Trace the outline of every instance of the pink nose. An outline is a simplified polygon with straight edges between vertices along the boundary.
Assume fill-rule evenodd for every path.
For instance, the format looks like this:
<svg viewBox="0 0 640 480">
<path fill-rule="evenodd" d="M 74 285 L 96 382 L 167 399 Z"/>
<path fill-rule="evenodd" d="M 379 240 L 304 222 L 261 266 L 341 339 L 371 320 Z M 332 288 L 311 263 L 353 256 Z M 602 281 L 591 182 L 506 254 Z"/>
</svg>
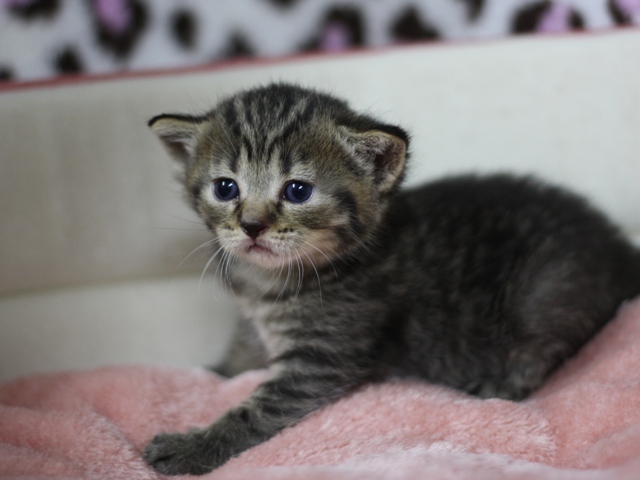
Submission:
<svg viewBox="0 0 640 480">
<path fill-rule="evenodd" d="M 254 240 L 266 230 L 267 230 L 268 226 L 262 223 L 258 222 L 244 222 L 239 225 L 245 234 Z"/>
</svg>

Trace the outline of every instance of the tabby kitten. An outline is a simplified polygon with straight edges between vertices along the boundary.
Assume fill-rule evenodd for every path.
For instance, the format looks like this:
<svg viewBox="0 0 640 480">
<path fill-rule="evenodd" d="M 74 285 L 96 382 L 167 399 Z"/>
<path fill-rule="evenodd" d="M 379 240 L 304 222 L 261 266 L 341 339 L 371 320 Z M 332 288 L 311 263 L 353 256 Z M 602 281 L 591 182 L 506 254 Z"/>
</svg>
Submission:
<svg viewBox="0 0 640 480">
<path fill-rule="evenodd" d="M 205 474 L 364 383 L 393 376 L 418 377 L 485 398 L 524 399 L 560 363 L 579 349 L 615 312 L 620 302 L 640 293 L 640 255 L 603 216 L 574 195 L 528 178 L 461 176 L 400 192 L 410 138 L 404 130 L 351 110 L 345 102 L 319 92 L 281 83 L 245 91 L 225 100 L 204 116 L 158 115 L 148 123 L 183 169 L 186 190 L 191 204 L 214 234 L 216 249 L 213 259 L 238 299 L 243 316 L 252 322 L 264 352 L 251 358 L 240 343 L 234 349 L 251 360 L 244 366 L 232 357 L 223 368 L 228 374 L 260 364 L 261 356 L 268 361 L 271 376 L 241 405 L 232 409 L 206 429 L 156 436 L 145 450 L 145 459 L 163 474 Z"/>
</svg>

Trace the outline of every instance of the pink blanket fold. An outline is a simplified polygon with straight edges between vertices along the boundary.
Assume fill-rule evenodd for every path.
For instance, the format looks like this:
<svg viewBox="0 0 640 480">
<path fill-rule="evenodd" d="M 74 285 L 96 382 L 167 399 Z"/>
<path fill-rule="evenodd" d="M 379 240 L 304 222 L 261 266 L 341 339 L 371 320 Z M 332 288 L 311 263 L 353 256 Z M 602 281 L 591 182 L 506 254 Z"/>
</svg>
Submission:
<svg viewBox="0 0 640 480">
<path fill-rule="evenodd" d="M 480 400 L 446 388 L 417 382 L 399 380 L 365 387 L 262 444 L 246 452 L 202 479 L 334 479 L 494 479 L 640 479 L 640 298 L 623 306 L 613 321 L 573 359 L 556 372 L 545 385 L 528 400 L 519 404 L 495 399 Z M 249 395 L 266 374 L 256 370 L 227 381 L 207 371 L 133 366 L 28 377 L 0 386 L 0 478 L 29 478 L 156 479 L 161 477 L 145 464 L 140 454 L 147 442 L 160 431 L 184 431 L 191 426 L 204 426 Z"/>
</svg>

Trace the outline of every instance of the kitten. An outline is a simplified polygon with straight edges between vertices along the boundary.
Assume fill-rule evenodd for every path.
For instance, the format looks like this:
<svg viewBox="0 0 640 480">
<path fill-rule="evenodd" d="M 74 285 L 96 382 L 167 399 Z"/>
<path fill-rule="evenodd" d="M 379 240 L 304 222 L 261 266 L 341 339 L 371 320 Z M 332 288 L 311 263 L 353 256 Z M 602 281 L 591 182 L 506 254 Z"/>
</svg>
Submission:
<svg viewBox="0 0 640 480">
<path fill-rule="evenodd" d="M 270 377 L 241 405 L 232 409 L 206 429 L 156 436 L 144 451 L 146 460 L 164 474 L 204 474 L 365 383 L 393 376 L 417 377 L 483 397 L 522 400 L 612 317 L 621 302 L 640 293 L 640 255 L 603 216 L 574 195 L 528 178 L 463 176 L 441 180 L 415 189 L 400 192 L 410 138 L 404 130 L 352 111 L 345 102 L 320 92 L 284 84 L 274 84 L 233 95 L 203 116 L 159 115 L 148 123 L 181 166 L 190 203 L 215 236 L 215 260 L 238 299 L 243 316 L 252 322 L 263 349 L 252 358 L 240 342 L 234 348 L 246 358 L 225 363 L 224 372 L 231 373 L 269 361 Z M 246 326 L 241 337 L 253 338 Z"/>
</svg>

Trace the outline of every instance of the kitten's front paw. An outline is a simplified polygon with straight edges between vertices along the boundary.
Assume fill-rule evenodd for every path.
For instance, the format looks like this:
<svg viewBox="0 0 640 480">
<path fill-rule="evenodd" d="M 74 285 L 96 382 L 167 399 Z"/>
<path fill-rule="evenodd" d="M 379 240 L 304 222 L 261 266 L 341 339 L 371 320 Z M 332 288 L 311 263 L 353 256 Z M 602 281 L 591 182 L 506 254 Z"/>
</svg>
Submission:
<svg viewBox="0 0 640 480">
<path fill-rule="evenodd" d="M 159 472 L 166 475 L 178 475 L 183 474 L 202 475 L 225 463 L 228 458 L 222 458 L 215 450 L 207 435 L 207 430 L 194 430 L 184 434 L 169 434 L 163 433 L 155 436 L 151 442 L 144 450 L 144 459 Z"/>
</svg>

